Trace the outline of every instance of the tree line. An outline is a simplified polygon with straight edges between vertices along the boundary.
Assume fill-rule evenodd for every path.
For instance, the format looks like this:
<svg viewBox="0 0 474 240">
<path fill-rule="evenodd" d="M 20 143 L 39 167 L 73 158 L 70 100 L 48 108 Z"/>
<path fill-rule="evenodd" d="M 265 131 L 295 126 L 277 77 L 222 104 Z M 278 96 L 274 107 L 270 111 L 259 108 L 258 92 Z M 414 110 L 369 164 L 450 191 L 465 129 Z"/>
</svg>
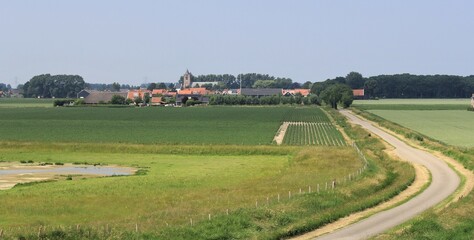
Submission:
<svg viewBox="0 0 474 240">
<path fill-rule="evenodd" d="M 18 88 L 23 90 L 24 97 L 28 97 L 55 98 L 75 98 L 78 92 L 84 89 L 85 83 L 82 77 L 77 75 L 58 75 L 42 74 L 34 77 L 23 85 L 19 85 Z"/>
<path fill-rule="evenodd" d="M 312 95 L 307 97 L 298 94 L 294 96 L 289 96 L 275 95 L 271 96 L 257 97 L 241 95 L 213 95 L 209 96 L 209 104 L 212 105 L 285 105 L 289 104 L 306 105 L 321 105 L 320 99 L 316 96 Z"/>
<path fill-rule="evenodd" d="M 0 83 L 0 91 L 5 92 L 7 92 L 11 90 L 12 88 L 10 84 Z"/>
<path fill-rule="evenodd" d="M 381 75 L 364 78 L 360 73 L 352 72 L 345 77 L 338 77 L 321 82 L 314 83 L 311 89 L 311 92 L 318 95 L 325 89 L 330 86 L 336 84 L 345 84 L 354 89 L 364 89 L 366 98 L 467 98 L 471 97 L 474 92 L 474 74 L 466 77 L 453 75 L 419 75 L 407 74 Z"/>
<path fill-rule="evenodd" d="M 196 83 L 203 82 L 217 82 L 217 85 L 207 84 L 200 85 L 200 87 L 205 87 L 210 90 L 235 89 L 240 88 L 240 84 L 242 84 L 242 88 L 283 88 L 287 89 L 304 88 L 309 89 L 311 84 L 309 81 L 303 84 L 294 81 L 290 78 L 275 77 L 268 74 L 252 73 L 248 73 L 244 74 L 238 74 L 237 77 L 233 75 L 229 74 L 225 74 L 219 75 L 215 74 L 199 75 L 197 76 L 191 75 L 191 81 Z M 183 76 L 180 76 L 179 83 L 183 83 Z"/>
</svg>

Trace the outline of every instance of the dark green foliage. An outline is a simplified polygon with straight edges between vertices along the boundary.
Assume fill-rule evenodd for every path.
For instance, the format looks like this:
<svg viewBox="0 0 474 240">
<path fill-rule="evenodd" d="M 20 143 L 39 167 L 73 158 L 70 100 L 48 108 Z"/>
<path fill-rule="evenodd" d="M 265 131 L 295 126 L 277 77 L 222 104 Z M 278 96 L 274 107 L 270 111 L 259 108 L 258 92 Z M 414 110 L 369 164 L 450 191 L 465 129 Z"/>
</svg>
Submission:
<svg viewBox="0 0 474 240">
<path fill-rule="evenodd" d="M 120 105 L 126 104 L 126 100 L 125 97 L 118 95 L 114 95 L 113 97 L 112 95 L 111 104 L 115 104 Z"/>
<path fill-rule="evenodd" d="M 73 104 L 75 101 L 72 99 L 57 99 L 53 101 L 53 105 L 54 107 L 61 106 L 67 106 Z"/>
<path fill-rule="evenodd" d="M 296 104 L 300 105 L 304 102 L 304 105 L 309 105 L 313 104 L 320 105 L 320 102 L 318 97 L 314 95 L 311 95 L 307 97 L 303 97 L 297 94 L 296 96 L 283 96 L 279 95 L 260 97 L 261 98 L 251 96 L 235 95 L 211 95 L 209 98 L 209 104 L 212 105 L 287 105 Z"/>
<path fill-rule="evenodd" d="M 33 97 L 50 98 L 54 97 L 59 98 L 75 98 L 78 92 L 84 89 L 85 83 L 82 77 L 77 75 L 55 75 L 45 74 L 43 75 L 39 75 L 34 77 L 23 85 L 23 91 L 25 97 Z"/>
<path fill-rule="evenodd" d="M 345 108 L 349 107 L 352 103 L 353 99 L 353 96 L 352 91 L 348 85 L 342 84 L 333 84 L 328 87 L 321 92 L 320 96 L 322 100 L 332 108 L 337 109 L 338 104 L 341 104 Z"/>
</svg>

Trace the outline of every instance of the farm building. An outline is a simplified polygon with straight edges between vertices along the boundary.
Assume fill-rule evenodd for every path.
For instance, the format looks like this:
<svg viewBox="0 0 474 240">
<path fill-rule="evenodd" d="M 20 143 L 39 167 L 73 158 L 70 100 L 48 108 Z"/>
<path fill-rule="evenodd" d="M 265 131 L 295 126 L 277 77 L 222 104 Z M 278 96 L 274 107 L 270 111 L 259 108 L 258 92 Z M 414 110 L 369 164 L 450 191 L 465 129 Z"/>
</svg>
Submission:
<svg viewBox="0 0 474 240">
<path fill-rule="evenodd" d="M 352 89 L 353 93 L 354 99 L 364 99 L 365 97 L 364 89 Z"/>
<path fill-rule="evenodd" d="M 127 92 L 112 92 L 106 91 L 108 92 L 94 91 L 90 91 L 86 97 L 79 97 L 84 99 L 84 103 L 88 104 L 92 104 L 107 103 L 111 101 L 113 96 L 116 95 L 121 96 L 125 98 L 127 97 Z"/>
<path fill-rule="evenodd" d="M 152 97 L 151 100 L 151 105 L 154 106 L 160 106 L 166 104 L 166 102 L 162 101 L 162 97 Z"/>
<path fill-rule="evenodd" d="M 144 99 L 144 97 L 147 93 L 150 97 L 152 95 L 152 91 L 150 91 L 146 89 L 138 89 L 136 90 L 129 90 L 127 95 L 126 96 L 127 99 L 129 99 L 133 100 L 138 97 L 142 99 Z"/>
<path fill-rule="evenodd" d="M 243 95 L 257 97 L 269 96 L 278 95 L 282 94 L 282 89 L 278 88 L 263 88 L 259 89 L 247 88 L 242 88 L 241 91 L 241 95 Z"/>
<path fill-rule="evenodd" d="M 282 89 L 282 95 L 285 96 L 294 96 L 299 93 L 300 94 L 305 97 L 306 97 L 310 94 L 310 90 L 308 89 Z"/>
</svg>

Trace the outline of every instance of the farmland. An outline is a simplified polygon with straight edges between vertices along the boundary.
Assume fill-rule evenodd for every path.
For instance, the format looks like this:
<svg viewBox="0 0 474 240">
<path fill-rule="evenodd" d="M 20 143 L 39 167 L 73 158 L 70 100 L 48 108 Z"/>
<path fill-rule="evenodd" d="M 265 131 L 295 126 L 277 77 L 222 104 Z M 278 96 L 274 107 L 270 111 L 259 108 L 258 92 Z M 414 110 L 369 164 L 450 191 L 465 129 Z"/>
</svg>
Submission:
<svg viewBox="0 0 474 240">
<path fill-rule="evenodd" d="M 364 138 L 368 135 L 360 129 L 348 129 L 362 147 L 370 148 L 369 167 L 356 181 L 349 181 L 347 176 L 352 175 L 364 165 L 354 149 L 348 146 L 274 146 L 271 141 L 282 121 L 319 121 L 334 128 L 324 113 L 318 108 L 272 107 L 127 108 L 2 108 L 0 131 L 3 139 L 0 143 L 0 161 L 26 161 L 60 163 L 113 164 L 138 168 L 141 174 L 127 177 L 84 178 L 75 175 L 72 181 L 58 181 L 20 186 L 0 192 L 2 216 L 0 226 L 8 236 L 24 236 L 34 239 L 38 234 L 38 227 L 45 227 L 44 234 L 67 234 L 70 239 L 87 238 L 138 238 L 153 237 L 166 239 L 209 238 L 275 238 L 292 235 L 315 228 L 349 213 L 372 206 L 396 194 L 413 181 L 414 173 L 407 164 L 396 162 L 381 165 L 383 145 L 374 138 Z M 337 178 L 337 188 L 328 192 L 326 185 Z"/>
<path fill-rule="evenodd" d="M 276 131 L 285 115 L 290 111 L 291 107 L 242 107 L 174 108 L 91 108 L 3 108 L 0 117 L 0 134 L 3 140 L 16 141 L 80 142 L 104 142 L 155 144 L 236 144 L 243 145 L 270 144 Z"/>
<path fill-rule="evenodd" d="M 403 100 L 356 101 L 355 106 L 381 117 L 414 130 L 429 137 L 433 138 L 451 145 L 466 147 L 474 147 L 474 141 L 471 139 L 474 134 L 474 120 L 473 113 L 466 110 L 470 103 L 468 99 L 453 99 L 443 100 L 439 99 L 431 100 Z"/>
</svg>

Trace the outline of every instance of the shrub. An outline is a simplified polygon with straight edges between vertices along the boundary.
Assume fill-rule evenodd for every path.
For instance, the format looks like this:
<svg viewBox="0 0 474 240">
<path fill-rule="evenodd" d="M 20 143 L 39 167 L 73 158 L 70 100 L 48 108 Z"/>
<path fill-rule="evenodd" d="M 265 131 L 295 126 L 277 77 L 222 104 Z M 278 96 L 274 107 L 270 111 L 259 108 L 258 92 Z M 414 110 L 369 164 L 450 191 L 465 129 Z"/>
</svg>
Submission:
<svg viewBox="0 0 474 240">
<path fill-rule="evenodd" d="M 84 105 L 85 103 L 84 99 L 76 99 L 78 100 L 74 101 L 74 105 Z"/>
<path fill-rule="evenodd" d="M 111 100 L 111 104 L 123 105 L 126 104 L 126 101 L 125 97 L 118 95 L 114 95 Z"/>
<path fill-rule="evenodd" d="M 72 105 L 70 104 L 74 103 L 74 100 L 70 99 L 56 99 L 55 101 L 54 99 L 53 105 L 54 107 L 59 106 Z"/>
</svg>

